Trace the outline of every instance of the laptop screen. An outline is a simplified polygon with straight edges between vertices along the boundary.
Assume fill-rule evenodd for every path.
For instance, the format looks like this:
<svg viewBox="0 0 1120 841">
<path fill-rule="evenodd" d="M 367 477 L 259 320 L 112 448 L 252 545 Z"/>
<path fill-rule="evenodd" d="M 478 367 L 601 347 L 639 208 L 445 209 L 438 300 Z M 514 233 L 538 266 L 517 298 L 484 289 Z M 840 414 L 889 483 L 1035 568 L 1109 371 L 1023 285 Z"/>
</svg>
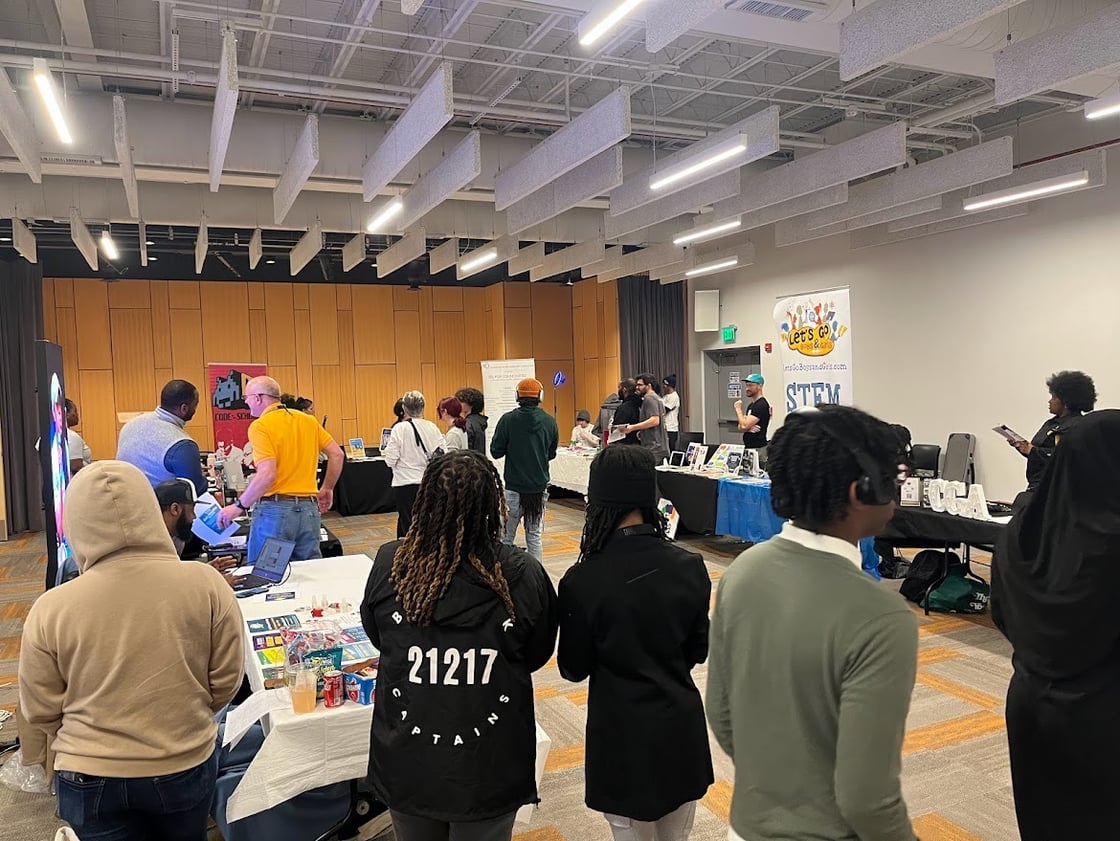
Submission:
<svg viewBox="0 0 1120 841">
<path fill-rule="evenodd" d="M 295 543 L 271 537 L 266 539 L 253 568 L 253 573 L 269 581 L 276 583 L 281 581 L 289 562 Z"/>
</svg>

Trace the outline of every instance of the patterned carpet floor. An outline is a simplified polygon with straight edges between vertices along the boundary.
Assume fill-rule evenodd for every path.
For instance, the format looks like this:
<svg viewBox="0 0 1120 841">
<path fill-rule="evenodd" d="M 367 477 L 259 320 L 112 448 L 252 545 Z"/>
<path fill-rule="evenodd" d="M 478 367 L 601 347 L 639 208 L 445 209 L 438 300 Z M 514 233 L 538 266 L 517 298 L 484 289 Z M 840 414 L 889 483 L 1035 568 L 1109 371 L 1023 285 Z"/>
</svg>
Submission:
<svg viewBox="0 0 1120 841">
<path fill-rule="evenodd" d="M 986 617 L 935 616 L 921 617 L 919 667 L 904 749 L 904 791 L 917 834 L 925 841 L 1018 841 L 1011 794 L 1003 706 L 1011 671 L 1008 646 Z M 536 715 L 553 742 L 540 792 L 542 802 L 529 827 L 518 826 L 515 841 L 610 841 L 607 824 L 583 804 L 583 767 L 587 685 L 564 682 L 553 662 L 535 676 Z M 45 555 L 43 535 L 33 533 L 0 544 L 0 708 L 12 710 L 16 700 L 15 679 L 22 623 L 42 584 Z M 0 839 L 49 840 L 58 826 L 52 798 L 18 793 L 0 787 Z M 546 567 L 555 582 L 575 560 L 583 521 L 582 506 L 576 501 L 556 501 L 548 506 L 544 542 Z M 726 838 L 733 777 L 732 764 L 712 742 L 717 779 L 697 811 L 693 841 L 721 841 Z M 324 522 L 340 539 L 347 553 L 373 553 L 395 535 L 395 514 L 341 518 L 331 514 Z M 682 542 L 704 555 L 713 583 L 735 558 L 728 546 L 715 540 L 690 538 Z M 14 737 L 14 723 L 0 728 L 0 744 Z M 694 671 L 702 690 L 706 679 L 706 665 Z M 651 734 L 656 738 L 672 738 L 672 734 Z M 898 582 L 883 582 L 882 587 L 896 587 Z"/>
</svg>

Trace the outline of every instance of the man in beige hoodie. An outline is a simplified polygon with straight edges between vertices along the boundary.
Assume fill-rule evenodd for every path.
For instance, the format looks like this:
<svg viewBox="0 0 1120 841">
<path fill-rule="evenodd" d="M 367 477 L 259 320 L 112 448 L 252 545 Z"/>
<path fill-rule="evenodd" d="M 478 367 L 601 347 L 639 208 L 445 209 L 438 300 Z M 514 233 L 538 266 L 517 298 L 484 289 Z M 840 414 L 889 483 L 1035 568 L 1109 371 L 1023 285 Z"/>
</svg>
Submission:
<svg viewBox="0 0 1120 841">
<path fill-rule="evenodd" d="M 19 666 L 19 703 L 24 724 L 40 733 L 53 750 L 60 814 L 82 839 L 204 841 L 217 768 L 215 715 L 229 703 L 242 682 L 244 624 L 233 593 L 217 571 L 206 564 L 180 563 L 148 480 L 137 468 L 120 461 L 98 461 L 80 472 L 69 485 L 64 521 L 81 575 L 39 597 L 25 622 Z"/>
</svg>

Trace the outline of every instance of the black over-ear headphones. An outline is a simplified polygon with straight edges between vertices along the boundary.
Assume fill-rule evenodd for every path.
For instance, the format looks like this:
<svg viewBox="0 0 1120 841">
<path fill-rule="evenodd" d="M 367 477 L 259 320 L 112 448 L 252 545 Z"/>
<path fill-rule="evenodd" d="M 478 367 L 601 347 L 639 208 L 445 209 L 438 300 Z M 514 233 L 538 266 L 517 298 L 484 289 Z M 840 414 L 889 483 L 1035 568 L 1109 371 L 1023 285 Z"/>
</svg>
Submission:
<svg viewBox="0 0 1120 841">
<path fill-rule="evenodd" d="M 886 478 L 882 470 L 864 449 L 849 436 L 846 431 L 838 428 L 825 412 L 816 407 L 807 406 L 796 410 L 795 414 L 815 419 L 821 430 L 851 454 L 858 464 L 861 474 L 856 481 L 856 495 L 858 500 L 867 505 L 885 505 L 895 501 L 897 490 L 894 480 Z"/>
</svg>

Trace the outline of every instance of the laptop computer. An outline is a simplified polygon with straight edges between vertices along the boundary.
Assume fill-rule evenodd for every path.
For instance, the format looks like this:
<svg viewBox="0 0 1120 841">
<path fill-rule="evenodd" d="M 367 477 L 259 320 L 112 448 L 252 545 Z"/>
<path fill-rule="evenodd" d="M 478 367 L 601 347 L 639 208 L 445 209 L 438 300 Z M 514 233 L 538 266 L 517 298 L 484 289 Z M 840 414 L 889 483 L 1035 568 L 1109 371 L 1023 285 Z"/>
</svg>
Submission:
<svg viewBox="0 0 1120 841">
<path fill-rule="evenodd" d="M 246 576 L 234 586 L 235 590 L 255 589 L 261 587 L 269 587 L 282 581 L 289 565 L 295 542 L 270 537 L 266 539 L 250 574 Z"/>
</svg>

